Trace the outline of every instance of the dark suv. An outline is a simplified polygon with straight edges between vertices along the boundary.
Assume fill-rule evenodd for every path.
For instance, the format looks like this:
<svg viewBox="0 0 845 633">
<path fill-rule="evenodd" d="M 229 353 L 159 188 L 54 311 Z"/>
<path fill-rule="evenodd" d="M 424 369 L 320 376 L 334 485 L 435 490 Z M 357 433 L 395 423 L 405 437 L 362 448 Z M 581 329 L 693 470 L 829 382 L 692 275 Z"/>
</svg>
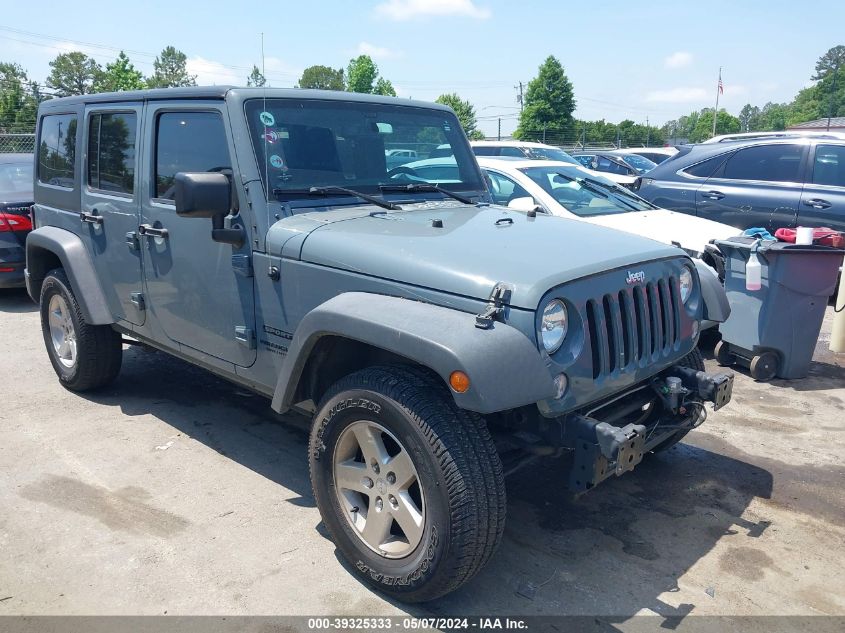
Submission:
<svg viewBox="0 0 845 633">
<path fill-rule="evenodd" d="M 845 141 L 819 138 L 785 138 L 728 142 L 681 147 L 678 153 L 640 179 L 638 192 L 640 196 L 659 206 L 729 224 L 739 228 L 764 227 L 772 231 L 782 227 L 809 226 L 825 226 L 845 231 Z"/>
</svg>

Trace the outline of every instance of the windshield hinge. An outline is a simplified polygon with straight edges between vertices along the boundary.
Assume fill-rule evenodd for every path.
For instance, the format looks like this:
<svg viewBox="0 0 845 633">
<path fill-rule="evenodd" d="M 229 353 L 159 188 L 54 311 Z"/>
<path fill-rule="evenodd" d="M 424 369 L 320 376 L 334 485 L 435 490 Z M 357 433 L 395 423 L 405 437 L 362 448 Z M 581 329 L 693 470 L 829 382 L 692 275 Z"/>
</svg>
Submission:
<svg viewBox="0 0 845 633">
<path fill-rule="evenodd" d="M 475 327 L 482 329 L 488 329 L 492 327 L 497 316 L 501 315 L 504 311 L 506 302 L 509 301 L 512 291 L 511 285 L 499 282 L 494 287 L 491 293 L 486 307 L 484 312 L 476 315 Z"/>
</svg>

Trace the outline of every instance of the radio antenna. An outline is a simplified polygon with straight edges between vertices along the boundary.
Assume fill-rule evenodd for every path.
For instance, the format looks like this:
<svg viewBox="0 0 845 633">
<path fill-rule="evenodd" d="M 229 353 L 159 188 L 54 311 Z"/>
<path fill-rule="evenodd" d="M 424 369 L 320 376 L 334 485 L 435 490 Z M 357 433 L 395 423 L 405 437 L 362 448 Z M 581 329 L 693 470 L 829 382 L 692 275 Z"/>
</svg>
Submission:
<svg viewBox="0 0 845 633">
<path fill-rule="evenodd" d="M 270 181 L 267 133 L 266 126 L 262 130 L 262 140 L 264 148 L 264 181 L 266 201 L 265 209 L 267 207 L 268 219 L 268 228 L 270 225 L 270 213 L 269 209 L 270 195 Z M 262 65 L 261 70 L 263 82 L 262 85 L 263 100 L 262 107 L 262 112 L 266 112 L 266 92 L 267 88 L 266 83 L 266 74 L 264 46 L 264 33 L 261 31 L 260 36 L 261 61 Z"/>
</svg>

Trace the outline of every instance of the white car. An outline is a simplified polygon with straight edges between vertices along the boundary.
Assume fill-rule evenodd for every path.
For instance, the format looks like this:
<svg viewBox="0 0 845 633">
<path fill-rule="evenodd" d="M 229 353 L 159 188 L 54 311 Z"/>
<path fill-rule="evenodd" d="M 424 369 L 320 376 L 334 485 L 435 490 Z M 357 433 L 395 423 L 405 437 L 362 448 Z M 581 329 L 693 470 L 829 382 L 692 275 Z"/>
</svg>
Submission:
<svg viewBox="0 0 845 633">
<path fill-rule="evenodd" d="M 678 149 L 674 147 L 645 147 L 641 148 L 628 148 L 615 150 L 614 153 L 623 156 L 632 154 L 637 156 L 641 156 L 648 159 L 657 164 L 659 164 L 678 153 Z"/>
<path fill-rule="evenodd" d="M 845 139 L 845 133 L 833 131 L 813 130 L 799 130 L 792 130 L 761 132 L 752 132 L 718 135 L 702 142 L 702 144 L 707 144 L 722 143 L 736 141 L 761 140 L 769 140 L 795 138 L 814 138 L 824 140 L 841 140 Z"/>
<path fill-rule="evenodd" d="M 556 161 L 510 160 L 478 158 L 478 163 L 489 177 L 488 185 L 495 203 L 517 210 L 528 211 L 536 208 L 552 215 L 603 225 L 679 246 L 692 256 L 708 261 L 705 246 L 713 239 L 724 239 L 738 235 L 738 229 L 729 225 L 656 207 L 623 187 L 582 167 Z"/>
</svg>

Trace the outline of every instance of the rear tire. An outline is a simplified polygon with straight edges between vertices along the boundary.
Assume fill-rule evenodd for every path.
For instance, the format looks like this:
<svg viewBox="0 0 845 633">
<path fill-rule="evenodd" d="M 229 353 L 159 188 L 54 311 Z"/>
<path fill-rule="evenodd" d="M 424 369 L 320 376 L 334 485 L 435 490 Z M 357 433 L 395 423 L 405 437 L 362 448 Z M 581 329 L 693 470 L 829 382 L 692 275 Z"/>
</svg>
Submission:
<svg viewBox="0 0 845 633">
<path fill-rule="evenodd" d="M 72 290 L 64 269 L 54 269 L 48 273 L 43 282 L 40 297 L 40 308 L 42 332 L 50 361 L 62 385 L 70 390 L 80 392 L 98 388 L 112 382 L 119 373 L 122 359 L 122 336 L 108 325 L 88 325 Z"/>
<path fill-rule="evenodd" d="M 680 361 L 678 365 L 700 371 L 704 371 L 705 367 L 702 354 L 699 349 L 696 348 Z M 688 434 L 691 429 L 681 429 L 653 448 L 650 452 L 657 453 L 662 452 L 667 450 L 682 440 Z"/>
<path fill-rule="evenodd" d="M 480 415 L 459 409 L 443 383 L 423 369 L 402 366 L 368 367 L 340 380 L 323 396 L 314 420 L 309 445 L 309 462 L 313 491 L 324 522 L 336 546 L 362 581 L 406 603 L 428 601 L 453 591 L 473 577 L 494 552 L 503 534 L 506 506 L 503 468 L 486 425 Z"/>
</svg>

